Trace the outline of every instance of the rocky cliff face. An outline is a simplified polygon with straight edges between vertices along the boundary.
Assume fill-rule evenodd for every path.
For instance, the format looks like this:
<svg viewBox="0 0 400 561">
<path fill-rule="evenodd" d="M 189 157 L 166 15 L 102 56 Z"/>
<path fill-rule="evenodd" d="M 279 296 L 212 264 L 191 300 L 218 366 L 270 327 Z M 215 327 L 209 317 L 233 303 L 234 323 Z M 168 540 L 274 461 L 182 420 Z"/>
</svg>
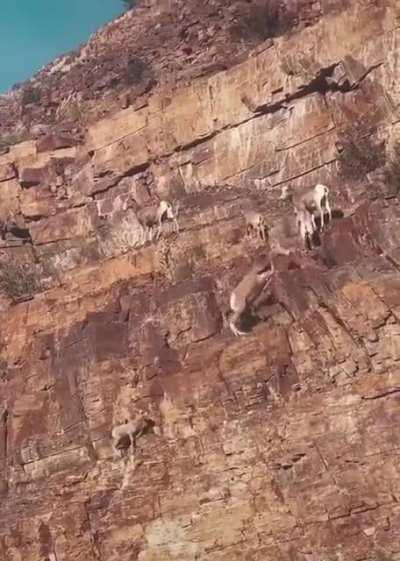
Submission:
<svg viewBox="0 0 400 561">
<path fill-rule="evenodd" d="M 69 130 L 50 129 L 38 140 L 18 144 L 0 157 L 0 214 L 14 218 L 1 243 L 0 486 L 0 558 L 9 561 L 94 561 L 207 561 L 304 561 L 397 560 L 400 555 L 399 461 L 400 307 L 399 162 L 397 144 L 400 134 L 400 23 L 397 2 L 352 2 L 337 9 L 333 1 L 323 18 L 286 36 L 262 43 L 242 62 L 211 76 L 197 78 L 173 91 L 159 87 L 142 107 L 130 107 L 92 124 L 78 137 Z M 294 259 L 281 258 L 256 322 L 247 337 L 235 338 L 225 324 L 229 293 L 265 244 L 245 236 L 241 209 L 255 204 L 272 225 L 291 210 L 279 197 L 283 185 L 311 185 L 319 181 L 330 185 L 334 217 L 313 252 L 294 248 Z M 159 197 L 179 203 L 180 234 L 167 224 L 159 241 L 142 244 L 135 209 Z M 155 428 L 138 437 L 134 454 L 119 458 L 112 452 L 110 430 L 143 411 L 153 420 Z"/>
<path fill-rule="evenodd" d="M 251 49 L 289 30 L 298 30 L 317 21 L 324 15 L 344 8 L 344 1 L 284 0 L 206 0 L 202 2 L 188 2 L 184 0 L 139 0 L 135 8 L 95 33 L 85 45 L 42 69 L 30 82 L 16 86 L 12 92 L 0 97 L 0 148 L 29 138 L 38 138 L 55 126 L 75 132 L 84 125 L 129 106 L 138 108 L 146 104 L 150 94 L 162 91 L 164 97 L 199 76 L 210 75 L 230 67 L 245 57 Z"/>
</svg>

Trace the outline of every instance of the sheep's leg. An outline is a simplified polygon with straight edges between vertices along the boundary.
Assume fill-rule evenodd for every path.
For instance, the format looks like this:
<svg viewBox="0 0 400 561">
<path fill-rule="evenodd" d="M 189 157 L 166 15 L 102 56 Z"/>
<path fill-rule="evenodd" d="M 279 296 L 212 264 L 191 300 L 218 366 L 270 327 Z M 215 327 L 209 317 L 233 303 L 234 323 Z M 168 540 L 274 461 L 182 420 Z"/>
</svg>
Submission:
<svg viewBox="0 0 400 561">
<path fill-rule="evenodd" d="M 271 264 L 271 272 L 267 279 L 266 279 L 265 283 L 263 287 L 263 291 L 264 290 L 271 284 L 273 279 L 273 275 L 274 269 L 272 263 Z"/>
<path fill-rule="evenodd" d="M 156 240 L 158 240 L 161 234 L 162 228 L 162 219 L 160 218 L 158 225 L 157 233 L 156 236 Z"/>
<path fill-rule="evenodd" d="M 311 217 L 311 222 L 313 231 L 316 231 L 317 229 L 315 216 L 312 212 Z"/>
<path fill-rule="evenodd" d="M 282 248 L 278 248 L 278 249 L 277 253 L 282 255 L 289 256 L 291 252 L 290 251 L 290 250 Z"/>
<path fill-rule="evenodd" d="M 134 440 L 136 447 L 136 440 L 144 434 L 146 429 L 147 428 L 143 427 L 137 431 L 135 435 L 132 435 L 132 439 Z"/>
<path fill-rule="evenodd" d="M 314 233 L 315 231 L 311 222 L 310 220 L 306 225 L 306 234 L 309 248 L 312 249 L 313 247 L 313 239 Z"/>
<path fill-rule="evenodd" d="M 277 243 L 275 248 L 274 249 L 274 254 L 277 255 L 282 255 L 289 256 L 290 252 L 291 254 L 290 250 L 285 249 L 278 243 Z"/>
<path fill-rule="evenodd" d="M 326 203 L 325 204 L 326 208 L 329 218 L 329 223 L 332 219 L 332 213 L 330 205 L 328 199 L 326 199 Z"/>
<path fill-rule="evenodd" d="M 295 209 L 295 215 L 297 224 L 298 232 L 301 233 L 301 223 L 302 221 L 300 213 L 298 213 Z"/>
<path fill-rule="evenodd" d="M 300 221 L 300 235 L 303 241 L 306 248 L 307 250 L 308 248 L 307 240 L 308 238 L 308 230 L 305 223 L 304 219 L 303 217 Z"/>
<path fill-rule="evenodd" d="M 313 215 L 311 214 L 312 215 L 307 215 L 305 225 L 305 231 L 308 242 L 310 248 L 312 248 L 312 245 L 314 233 L 316 228 L 314 229 L 313 221 L 312 219 Z"/>
<path fill-rule="evenodd" d="M 140 242 L 141 244 L 145 244 L 147 239 L 147 226 L 141 226 L 141 237 Z"/>
<path fill-rule="evenodd" d="M 321 232 L 324 226 L 324 212 L 322 208 L 321 202 L 320 200 L 318 207 L 318 209 L 320 213 L 320 218 L 321 222 L 320 226 L 320 230 Z"/>
<path fill-rule="evenodd" d="M 122 458 L 122 454 L 123 455 L 121 450 L 117 448 L 113 445 L 112 447 L 115 455 L 119 458 Z"/>
<path fill-rule="evenodd" d="M 136 435 L 131 435 L 130 440 L 130 450 L 131 456 L 133 459 L 136 449 Z"/>
<path fill-rule="evenodd" d="M 240 309 L 233 312 L 229 322 L 229 326 L 231 330 L 234 334 L 235 336 L 246 335 L 247 333 L 243 331 L 240 330 L 235 324 L 239 321 L 242 314 L 244 310 L 241 306 Z"/>
<path fill-rule="evenodd" d="M 178 234 L 180 231 L 178 220 L 175 218 L 174 217 L 174 221 L 175 229 L 176 233 Z"/>
<path fill-rule="evenodd" d="M 232 320 L 229 323 L 230 328 L 234 335 L 237 336 L 242 336 L 247 335 L 247 332 L 242 331 L 237 328 Z"/>
<path fill-rule="evenodd" d="M 268 286 L 271 284 L 273 276 L 274 269 L 272 263 L 271 264 L 271 272 L 267 279 L 266 279 L 261 291 L 259 295 L 252 301 L 251 305 L 252 311 L 256 311 L 259 306 L 264 302 L 265 302 L 265 295 L 264 293 Z"/>
</svg>

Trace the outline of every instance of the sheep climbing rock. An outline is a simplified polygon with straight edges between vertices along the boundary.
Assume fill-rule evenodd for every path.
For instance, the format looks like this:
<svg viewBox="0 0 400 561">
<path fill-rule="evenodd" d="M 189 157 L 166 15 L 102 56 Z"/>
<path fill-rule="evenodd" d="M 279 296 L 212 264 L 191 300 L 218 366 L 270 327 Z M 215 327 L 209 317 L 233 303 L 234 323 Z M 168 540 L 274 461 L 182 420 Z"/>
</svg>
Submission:
<svg viewBox="0 0 400 561">
<path fill-rule="evenodd" d="M 137 212 L 137 218 L 141 227 L 141 239 L 142 243 L 146 242 L 148 235 L 151 242 L 153 237 L 153 229 L 157 226 L 156 241 L 161 235 L 163 221 L 168 220 L 173 220 L 175 227 L 175 231 L 179 233 L 179 225 L 177 219 L 178 212 L 177 207 L 174 211 L 172 204 L 162 199 L 158 205 L 153 205 L 141 208 Z"/>
<path fill-rule="evenodd" d="M 290 200 L 293 204 L 295 212 L 297 216 L 300 228 L 306 216 L 305 213 L 310 213 L 313 230 L 317 230 L 315 219 L 316 217 L 320 217 L 320 229 L 324 228 L 324 216 L 327 212 L 330 221 L 332 217 L 332 214 L 329 202 L 329 189 L 326 185 L 318 184 L 313 188 L 304 188 L 295 191 L 287 186 L 282 187 L 281 200 Z"/>
<path fill-rule="evenodd" d="M 229 323 L 230 328 L 236 336 L 247 334 L 238 328 L 237 323 L 241 321 L 242 316 L 255 302 L 258 297 L 271 280 L 273 271 L 270 261 L 262 258 L 256 260 L 251 268 L 232 292 L 230 298 L 230 306 L 232 313 Z"/>
<path fill-rule="evenodd" d="M 245 209 L 243 213 L 246 223 L 246 235 L 248 235 L 252 232 L 255 232 L 259 236 L 261 240 L 265 241 L 266 237 L 265 230 L 266 232 L 266 223 L 264 218 L 261 213 L 255 211 L 250 209 Z"/>
<path fill-rule="evenodd" d="M 135 420 L 128 420 L 123 424 L 115 426 L 112 430 L 111 436 L 112 436 L 114 450 L 118 455 L 122 456 L 124 451 L 131 449 L 131 453 L 133 453 L 136 447 L 136 440 L 154 426 L 154 421 L 145 415 L 139 415 Z"/>
</svg>

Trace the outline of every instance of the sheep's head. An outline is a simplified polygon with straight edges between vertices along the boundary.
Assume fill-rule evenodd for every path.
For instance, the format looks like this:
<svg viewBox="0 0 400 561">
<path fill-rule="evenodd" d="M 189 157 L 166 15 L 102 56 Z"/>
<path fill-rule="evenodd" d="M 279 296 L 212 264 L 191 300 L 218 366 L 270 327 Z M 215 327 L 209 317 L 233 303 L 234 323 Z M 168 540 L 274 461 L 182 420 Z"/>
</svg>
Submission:
<svg viewBox="0 0 400 561">
<path fill-rule="evenodd" d="M 290 197 L 292 193 L 290 187 L 286 185 L 282 187 L 281 195 L 280 196 L 280 200 L 286 200 Z"/>
<path fill-rule="evenodd" d="M 165 215 L 167 219 L 173 219 L 174 215 L 173 208 L 170 202 L 163 200 L 161 200 L 159 206 L 159 212 L 161 216 Z"/>
<path fill-rule="evenodd" d="M 328 195 L 329 193 L 329 188 L 326 186 L 322 184 L 317 184 L 314 189 L 314 192 L 317 197 L 321 197 L 322 198 Z"/>
</svg>

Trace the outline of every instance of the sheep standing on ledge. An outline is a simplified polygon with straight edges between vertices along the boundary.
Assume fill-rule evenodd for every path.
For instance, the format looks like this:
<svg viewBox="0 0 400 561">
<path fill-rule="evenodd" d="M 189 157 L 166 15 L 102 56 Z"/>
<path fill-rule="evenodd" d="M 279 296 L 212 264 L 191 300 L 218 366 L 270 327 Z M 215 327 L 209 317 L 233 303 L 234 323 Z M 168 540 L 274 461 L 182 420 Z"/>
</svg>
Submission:
<svg viewBox="0 0 400 561">
<path fill-rule="evenodd" d="M 316 225 L 315 218 L 320 216 L 320 230 L 322 230 L 324 226 L 324 216 L 327 212 L 330 221 L 332 217 L 332 214 L 329 202 L 329 189 L 326 185 L 318 184 L 313 188 L 304 188 L 295 191 L 287 186 L 282 187 L 281 200 L 291 200 L 298 218 L 299 224 L 301 217 L 304 217 L 304 212 L 310 213 L 313 229 L 316 230 Z"/>
<path fill-rule="evenodd" d="M 248 235 L 253 231 L 259 236 L 261 240 L 265 241 L 266 237 L 266 232 L 265 234 L 266 227 L 266 223 L 264 217 L 260 213 L 253 210 L 244 210 L 243 213 L 246 223 L 246 235 Z"/>
<path fill-rule="evenodd" d="M 157 226 L 156 241 L 159 237 L 162 229 L 162 224 L 164 220 L 173 220 L 175 227 L 175 231 L 179 233 L 179 226 L 177 220 L 177 209 L 174 211 L 171 203 L 162 199 L 158 205 L 153 205 L 139 209 L 136 214 L 141 227 L 141 242 L 145 243 L 149 234 L 149 240 L 152 241 L 153 235 L 153 228 Z"/>
</svg>

